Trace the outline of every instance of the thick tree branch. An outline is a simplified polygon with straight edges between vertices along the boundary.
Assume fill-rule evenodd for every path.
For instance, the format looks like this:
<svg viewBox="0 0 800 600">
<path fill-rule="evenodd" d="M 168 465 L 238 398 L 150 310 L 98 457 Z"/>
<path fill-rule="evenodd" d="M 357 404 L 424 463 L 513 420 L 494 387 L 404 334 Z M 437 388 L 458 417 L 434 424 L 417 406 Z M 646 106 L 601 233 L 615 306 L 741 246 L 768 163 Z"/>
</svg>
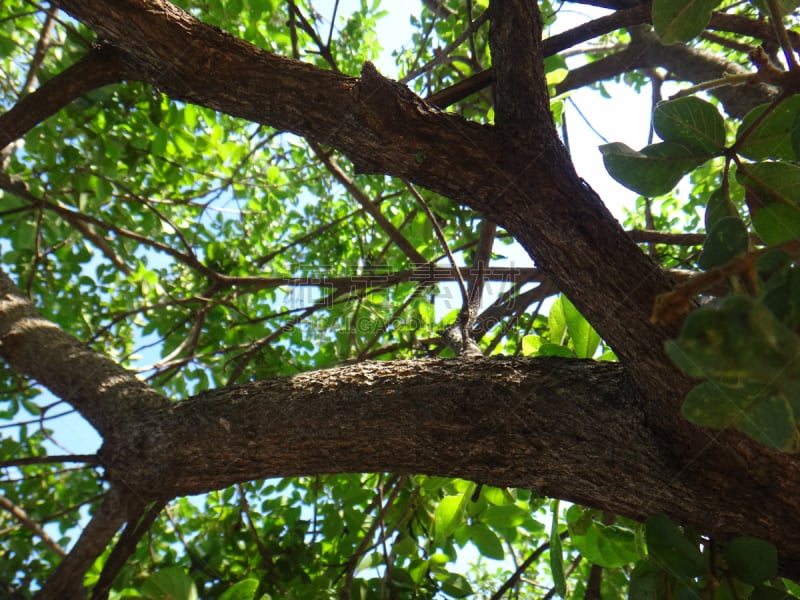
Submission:
<svg viewBox="0 0 800 600">
<path fill-rule="evenodd" d="M 639 519 L 661 511 L 721 538 L 744 532 L 769 539 L 779 546 L 788 565 L 800 565 L 800 540 L 786 525 L 800 509 L 800 462 L 774 452 L 751 450 L 746 462 L 716 461 L 717 447 L 742 438 L 735 434 L 704 438 L 706 447 L 688 461 L 682 460 L 649 423 L 640 394 L 619 364 L 559 359 L 506 359 L 398 361 L 360 364 L 217 390 L 151 412 L 125 426 L 101 452 L 111 482 L 120 481 L 138 497 L 185 495 L 216 489 L 241 481 L 278 476 L 386 471 L 460 477 L 491 485 L 528 488 Z"/>
<path fill-rule="evenodd" d="M 76 544 L 35 596 L 36 600 L 78 600 L 87 596 L 83 584 L 84 575 L 95 561 L 108 547 L 116 533 L 129 516 L 129 506 L 123 494 L 111 491 L 107 496 L 83 531 Z"/>
<path fill-rule="evenodd" d="M 73 406 L 105 437 L 140 410 L 165 405 L 168 401 L 109 358 L 88 348 L 50 322 L 42 318 L 33 306 L 4 272 L 0 270 L 0 357 L 19 372 L 37 380 L 57 396 Z"/>
<path fill-rule="evenodd" d="M 623 50 L 570 71 L 568 75 L 556 88 L 558 94 L 614 77 L 632 70 L 660 67 L 668 68 L 674 78 L 698 84 L 721 78 L 727 74 L 744 74 L 749 72 L 736 63 L 702 50 L 681 44 L 663 45 L 649 28 L 632 29 L 632 43 Z M 709 91 L 722 102 L 729 115 L 740 118 L 757 105 L 769 102 L 777 95 L 777 90 L 762 86 L 723 86 Z"/>
<path fill-rule="evenodd" d="M 8 111 L 0 115 L 0 150 L 6 146 L 77 98 L 96 88 L 121 81 L 132 74 L 118 50 L 107 46 L 101 46 L 94 49 L 78 62 L 42 85 L 34 92 L 24 97 Z"/>
<path fill-rule="evenodd" d="M 542 46 L 543 57 L 548 57 L 573 46 L 579 43 L 618 29 L 646 22 L 650 17 L 649 6 L 639 6 L 632 9 L 624 10 L 599 18 L 543 40 Z M 489 86 L 492 82 L 494 74 L 491 67 L 430 96 L 425 100 L 432 105 L 445 108 Z"/>
<path fill-rule="evenodd" d="M 494 74 L 494 95 L 495 123 L 508 132 L 527 137 L 553 137 L 550 133 L 544 134 L 539 131 L 545 128 L 554 128 L 550 110 L 544 67 L 541 35 L 542 31 L 542 20 L 537 3 L 524 0 L 495 0 L 490 3 L 490 21 L 489 36 Z"/>
</svg>

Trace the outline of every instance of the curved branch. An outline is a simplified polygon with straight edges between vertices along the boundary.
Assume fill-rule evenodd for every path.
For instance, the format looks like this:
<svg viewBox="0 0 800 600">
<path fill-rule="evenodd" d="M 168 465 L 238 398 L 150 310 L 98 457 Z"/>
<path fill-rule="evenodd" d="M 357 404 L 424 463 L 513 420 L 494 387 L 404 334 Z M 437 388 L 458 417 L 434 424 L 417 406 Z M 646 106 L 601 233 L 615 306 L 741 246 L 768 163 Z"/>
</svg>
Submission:
<svg viewBox="0 0 800 600">
<path fill-rule="evenodd" d="M 49 321 L 42 318 L 30 302 L 4 272 L 0 269 L 0 357 L 17 371 L 37 380 L 57 396 L 72 405 L 105 437 L 134 413 L 147 408 L 166 405 L 167 400 L 140 381 L 132 374 L 107 357 L 90 349 Z"/>
<path fill-rule="evenodd" d="M 78 62 L 42 85 L 35 91 L 22 99 L 6 112 L 0 115 L 0 150 L 20 137 L 31 129 L 66 106 L 75 99 L 96 88 L 119 82 L 132 75 L 132 71 L 117 49 L 105 45 L 94 48 Z"/>
<path fill-rule="evenodd" d="M 111 491 L 86 526 L 76 544 L 35 596 L 36 600 L 59 600 L 85 598 L 85 590 L 83 586 L 84 575 L 108 546 L 118 530 L 126 520 L 128 513 L 128 507 L 122 494 Z"/>
<path fill-rule="evenodd" d="M 688 384 L 664 356 L 663 339 L 677 331 L 676 324 L 663 327 L 650 324 L 649 313 L 656 296 L 670 290 L 674 284 L 630 240 L 596 194 L 578 176 L 553 127 L 544 90 L 533 91 L 544 104 L 535 110 L 544 119 L 533 137 L 509 136 L 500 129 L 483 126 L 432 108 L 402 85 L 382 77 L 370 63 L 365 63 L 359 80 L 271 54 L 203 23 L 164 0 L 119 0 L 113 3 L 98 3 L 91 0 L 59 0 L 58 5 L 135 59 L 146 80 L 171 96 L 314 139 L 345 152 L 359 172 L 376 172 L 404 178 L 474 208 L 506 230 L 521 243 L 628 366 L 643 387 L 651 389 L 656 419 L 675 424 L 677 397 Z M 604 256 L 603 277 L 589 256 Z M 526 22 L 532 27 L 536 17 L 531 13 Z"/>
<path fill-rule="evenodd" d="M 780 548 L 788 572 L 800 566 L 800 539 L 784 524 L 800 511 L 800 460 L 753 446 L 738 434 L 721 434 L 712 439 L 694 429 L 705 444 L 701 452 L 679 459 L 673 433 L 661 434 L 641 409 L 643 399 L 620 364 L 551 358 L 505 359 L 423 360 L 364 363 L 211 391 L 153 412 L 119 432 L 116 443 L 101 450 L 109 478 L 142 497 L 194 494 L 248 480 L 268 477 L 350 472 L 422 473 L 461 478 L 500 487 L 534 488 L 548 496 L 561 497 L 637 519 L 660 511 L 721 538 L 744 533 L 769 539 Z M 747 464 L 727 450 L 738 445 L 747 456 Z"/>
<path fill-rule="evenodd" d="M 25 527 L 30 530 L 33 534 L 41 539 L 43 543 L 57 555 L 63 558 L 68 554 L 49 535 L 36 520 L 32 519 L 23 509 L 4 496 L 0 494 L 0 508 L 8 512 Z"/>
<path fill-rule="evenodd" d="M 557 93 L 562 93 L 614 77 L 633 70 L 660 67 L 666 68 L 678 79 L 698 84 L 717 79 L 729 74 L 744 74 L 749 72 L 736 63 L 699 49 L 680 44 L 662 45 L 654 33 L 644 28 L 637 28 L 632 32 L 633 40 L 624 50 L 572 70 L 563 81 L 556 86 Z M 742 117 L 755 106 L 768 102 L 778 94 L 766 86 L 721 86 L 709 92 L 719 98 L 730 116 Z"/>
</svg>

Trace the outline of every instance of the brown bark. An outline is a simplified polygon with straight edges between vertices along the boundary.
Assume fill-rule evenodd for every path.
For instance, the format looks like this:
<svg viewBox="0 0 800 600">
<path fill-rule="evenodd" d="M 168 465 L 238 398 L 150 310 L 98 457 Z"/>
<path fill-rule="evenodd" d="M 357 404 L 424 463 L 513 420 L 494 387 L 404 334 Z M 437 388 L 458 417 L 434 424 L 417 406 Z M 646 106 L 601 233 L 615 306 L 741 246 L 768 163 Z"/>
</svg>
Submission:
<svg viewBox="0 0 800 600">
<path fill-rule="evenodd" d="M 712 472 L 700 455 L 686 462 L 665 446 L 643 412 L 643 398 L 619 364 L 551 358 L 498 359 L 401 361 L 367 363 L 207 392 L 129 422 L 100 454 L 112 480 L 123 483 L 136 497 L 177 496 L 216 489 L 240 481 L 277 476 L 384 471 L 460 477 L 495 486 L 520 487 L 594 506 L 637 519 L 663 511 L 706 532 L 728 537 L 735 532 L 766 536 L 780 544 L 787 561 L 799 564 L 800 540 L 784 526 L 800 508 L 800 480 L 796 462 L 775 453 L 771 472 L 760 472 L 743 461 L 732 469 L 724 463 Z M 696 430 L 710 448 L 728 442 L 729 435 L 715 438 Z"/>
</svg>

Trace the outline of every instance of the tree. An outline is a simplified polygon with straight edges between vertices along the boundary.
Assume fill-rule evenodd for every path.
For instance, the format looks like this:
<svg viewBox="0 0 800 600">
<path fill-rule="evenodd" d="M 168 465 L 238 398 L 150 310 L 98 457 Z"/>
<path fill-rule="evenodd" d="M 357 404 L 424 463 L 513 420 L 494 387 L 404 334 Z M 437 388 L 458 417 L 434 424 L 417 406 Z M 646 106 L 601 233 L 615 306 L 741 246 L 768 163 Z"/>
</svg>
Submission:
<svg viewBox="0 0 800 600">
<path fill-rule="evenodd" d="M 800 196 L 799 37 L 785 26 L 796 22 L 794 1 L 573 2 L 607 7 L 609 14 L 542 40 L 542 32 L 566 6 L 517 0 L 425 2 L 411 46 L 396 57 L 406 83 L 387 79 L 375 68 L 377 1 L 328 26 L 310 2 L 118 0 L 114 2 L 8 0 L 0 10 L 4 97 L 0 126 L 0 245 L 7 274 L 0 275 L 4 416 L 0 589 L 13 598 L 185 598 L 324 597 L 462 597 L 477 593 L 534 597 L 531 580 L 585 598 L 686 594 L 780 598 L 797 591 L 800 546 L 794 523 L 798 508 L 798 299 L 796 290 Z M 681 95 L 653 108 L 654 142 L 639 151 L 613 141 L 601 148 L 609 173 L 642 197 L 625 231 L 576 172 L 560 135 L 563 94 L 613 78 L 658 90 L 667 80 L 684 83 Z M 69 456 L 48 445 L 50 420 L 66 407 L 79 413 L 104 440 L 97 454 Z M 535 259 L 535 269 L 499 267 L 496 254 L 514 239 Z M 461 305 L 443 316 L 433 309 L 445 281 L 456 282 Z M 584 66 L 567 70 L 562 53 L 596 38 Z M 453 565 L 465 546 L 484 557 L 469 579 Z M 480 313 L 485 282 L 500 279 L 510 288 Z M 136 353 L 152 346 L 158 356 L 146 369 Z M 558 293 L 546 317 L 542 300 Z M 485 558 L 511 561 L 494 568 Z M 42 399 L 41 385 L 58 399 Z"/>
</svg>

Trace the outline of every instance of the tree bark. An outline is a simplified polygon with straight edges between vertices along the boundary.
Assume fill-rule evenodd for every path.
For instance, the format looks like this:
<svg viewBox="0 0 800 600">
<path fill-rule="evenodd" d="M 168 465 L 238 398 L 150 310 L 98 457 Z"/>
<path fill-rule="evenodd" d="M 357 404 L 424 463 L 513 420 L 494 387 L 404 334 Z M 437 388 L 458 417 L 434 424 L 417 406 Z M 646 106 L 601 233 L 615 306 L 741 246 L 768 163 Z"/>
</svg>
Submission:
<svg viewBox="0 0 800 600">
<path fill-rule="evenodd" d="M 744 462 L 719 464 L 712 470 L 704 457 L 739 435 L 712 436 L 696 428 L 695 435 L 707 445 L 705 454 L 688 461 L 648 422 L 641 394 L 620 364 L 556 358 L 494 358 L 371 362 L 206 392 L 166 408 L 153 410 L 126 425 L 100 452 L 109 477 L 140 497 L 175 496 L 198 493 L 257 478 L 347 472 L 387 471 L 458 477 L 494 486 L 531 488 L 543 494 L 594 506 L 639 520 L 663 511 L 698 529 L 724 538 L 743 533 L 766 538 L 780 546 L 787 570 L 800 575 L 800 540 L 787 525 L 800 510 L 800 476 L 797 461 L 773 451 L 763 472 Z"/>
</svg>

